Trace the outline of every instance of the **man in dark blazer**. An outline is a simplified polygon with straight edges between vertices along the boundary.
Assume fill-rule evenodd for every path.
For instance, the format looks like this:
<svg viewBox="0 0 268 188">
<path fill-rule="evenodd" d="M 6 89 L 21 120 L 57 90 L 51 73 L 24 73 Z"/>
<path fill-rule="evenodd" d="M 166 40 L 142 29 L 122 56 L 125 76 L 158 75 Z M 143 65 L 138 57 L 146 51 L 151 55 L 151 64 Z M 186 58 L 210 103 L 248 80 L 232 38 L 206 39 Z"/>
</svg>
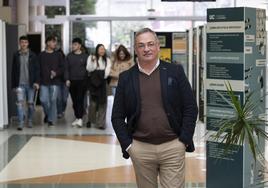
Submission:
<svg viewBox="0 0 268 188">
<path fill-rule="evenodd" d="M 119 141 L 122 148 L 124 158 L 131 158 L 135 171 L 138 188 L 156 188 L 158 184 L 158 176 L 162 188 L 180 188 L 184 187 L 185 177 L 185 151 L 194 152 L 193 136 L 195 128 L 198 111 L 195 99 L 190 85 L 186 77 L 182 66 L 163 62 L 159 60 L 160 45 L 156 33 L 147 27 L 138 31 L 135 36 L 135 50 L 138 62 L 135 66 L 120 75 L 114 102 L 112 116 L 112 124 Z"/>
</svg>

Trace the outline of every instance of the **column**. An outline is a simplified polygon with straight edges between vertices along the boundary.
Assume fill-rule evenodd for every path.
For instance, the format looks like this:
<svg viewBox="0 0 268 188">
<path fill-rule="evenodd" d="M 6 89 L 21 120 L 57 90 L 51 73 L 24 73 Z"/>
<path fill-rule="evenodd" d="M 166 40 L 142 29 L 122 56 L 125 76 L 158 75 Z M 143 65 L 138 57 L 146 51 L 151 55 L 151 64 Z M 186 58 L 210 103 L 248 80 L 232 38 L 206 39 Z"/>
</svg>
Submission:
<svg viewBox="0 0 268 188">
<path fill-rule="evenodd" d="M 36 32 L 36 26 L 37 28 L 36 24 L 36 21 L 33 19 L 37 19 L 35 18 L 37 15 L 37 7 L 38 6 L 34 5 L 31 4 L 29 8 L 29 17 L 30 15 L 29 30 L 31 32 Z"/>
<path fill-rule="evenodd" d="M 20 24 L 25 24 L 26 26 L 26 31 L 29 31 L 29 0 L 20 0 L 18 1 L 17 2 L 17 22 Z"/>
<path fill-rule="evenodd" d="M 62 47 L 65 54 L 67 54 L 69 52 L 70 40 L 70 22 L 68 18 L 64 21 L 63 25 L 63 29 L 62 34 L 63 32 L 62 43 Z M 66 13 L 66 17 L 70 16 L 70 2 L 71 1 L 67 0 L 65 2 Z"/>
<path fill-rule="evenodd" d="M 265 23 L 266 17 L 264 9 L 260 9 L 240 7 L 228 8 L 208 9 L 207 14 L 207 45 L 206 68 L 206 82 L 205 86 L 206 92 L 205 98 L 207 135 L 215 135 L 215 131 L 219 131 L 219 126 L 223 126 L 221 122 L 226 122 L 227 119 L 234 118 L 237 123 L 238 110 L 235 109 L 232 101 L 226 91 L 225 83 L 229 82 L 232 87 L 234 95 L 239 99 L 240 104 L 245 104 L 248 100 L 253 104 L 258 104 L 257 108 L 251 111 L 249 115 L 246 115 L 248 119 L 243 122 L 243 126 L 247 126 L 253 118 L 263 119 L 265 116 L 265 106 L 266 62 L 266 34 Z M 221 139 L 217 140 L 209 137 L 206 144 L 207 157 L 206 164 L 207 179 L 206 184 L 206 188 L 220 188 L 233 187 L 237 188 L 252 187 L 264 187 L 262 184 L 265 176 L 264 161 L 261 156 L 264 152 L 264 145 L 265 141 L 263 137 L 257 140 L 254 134 L 254 139 L 258 148 L 257 151 L 257 160 L 254 161 L 247 134 L 243 144 L 234 146 L 228 148 L 228 152 L 226 152 L 226 145 Z M 264 130 L 265 127 L 257 121 L 255 125 Z M 252 94 L 250 100 L 246 97 Z M 226 135 L 230 132 L 226 130 Z"/>
</svg>

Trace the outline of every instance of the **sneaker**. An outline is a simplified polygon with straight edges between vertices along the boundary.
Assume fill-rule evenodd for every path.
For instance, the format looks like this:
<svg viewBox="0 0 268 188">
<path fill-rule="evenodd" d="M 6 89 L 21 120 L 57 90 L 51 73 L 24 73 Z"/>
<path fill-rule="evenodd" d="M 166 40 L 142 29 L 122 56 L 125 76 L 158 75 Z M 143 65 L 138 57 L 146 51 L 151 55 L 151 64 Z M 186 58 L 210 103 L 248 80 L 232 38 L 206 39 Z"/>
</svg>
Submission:
<svg viewBox="0 0 268 188">
<path fill-rule="evenodd" d="M 48 125 L 49 127 L 53 127 L 54 126 L 53 122 L 50 122 L 49 120 Z"/>
<path fill-rule="evenodd" d="M 28 128 L 32 128 L 33 126 L 33 125 L 32 121 L 29 121 L 27 126 Z"/>
<path fill-rule="evenodd" d="M 19 122 L 17 129 L 17 130 L 22 131 L 24 126 L 24 122 Z"/>
<path fill-rule="evenodd" d="M 78 121 L 78 119 L 74 119 L 76 120 L 70 125 L 75 126 L 76 126 Z"/>
<path fill-rule="evenodd" d="M 76 125 L 80 128 L 82 128 L 83 124 L 83 120 L 82 119 L 78 119 L 77 124 Z"/>
<path fill-rule="evenodd" d="M 87 127 L 86 125 L 87 128 L 91 128 L 91 122 L 89 120 L 87 123 Z"/>
<path fill-rule="evenodd" d="M 59 119 L 63 118 L 63 114 L 58 114 L 57 117 Z"/>
</svg>

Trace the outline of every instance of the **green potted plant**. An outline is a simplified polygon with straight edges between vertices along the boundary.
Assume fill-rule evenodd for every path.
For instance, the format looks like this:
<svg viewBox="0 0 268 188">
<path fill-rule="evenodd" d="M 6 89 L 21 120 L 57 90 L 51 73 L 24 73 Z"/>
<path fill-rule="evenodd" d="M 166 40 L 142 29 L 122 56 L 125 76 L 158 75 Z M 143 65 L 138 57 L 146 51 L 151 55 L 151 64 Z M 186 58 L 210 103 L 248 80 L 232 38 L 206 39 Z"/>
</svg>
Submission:
<svg viewBox="0 0 268 188">
<path fill-rule="evenodd" d="M 254 101 L 253 98 L 254 92 L 248 93 L 245 97 L 244 103 L 241 104 L 240 100 L 234 92 L 230 83 L 226 81 L 225 85 L 227 90 L 227 95 L 225 96 L 221 93 L 216 91 L 219 96 L 232 108 L 234 112 L 233 116 L 227 119 L 223 119 L 217 122 L 217 130 L 215 130 L 215 133 L 209 136 L 212 140 L 217 142 L 224 143 L 224 149 L 225 151 L 223 155 L 227 155 L 229 151 L 239 147 L 234 146 L 241 146 L 245 143 L 248 143 L 251 152 L 254 160 L 262 165 L 263 169 L 266 169 L 265 164 L 265 157 L 263 153 L 260 149 L 258 145 L 260 139 L 268 140 L 268 134 L 265 130 L 265 126 L 268 126 L 265 116 L 261 117 L 255 113 L 260 107 L 260 102 L 263 100 Z"/>
</svg>

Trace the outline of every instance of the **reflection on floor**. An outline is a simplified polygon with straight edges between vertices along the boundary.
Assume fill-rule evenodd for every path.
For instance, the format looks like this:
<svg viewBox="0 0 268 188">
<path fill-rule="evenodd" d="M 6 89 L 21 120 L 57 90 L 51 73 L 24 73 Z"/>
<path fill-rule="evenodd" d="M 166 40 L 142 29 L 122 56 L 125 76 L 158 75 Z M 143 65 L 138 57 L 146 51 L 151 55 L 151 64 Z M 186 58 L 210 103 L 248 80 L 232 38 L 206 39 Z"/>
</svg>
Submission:
<svg viewBox="0 0 268 188">
<path fill-rule="evenodd" d="M 121 152 L 115 136 L 33 136 L 30 138 L 26 135 L 13 135 L 6 144 L 16 146 L 13 148 L 20 148 L 17 144 L 22 146 L 20 150 L 15 156 L 11 156 L 7 163 L 0 173 L 0 183 L 19 184 L 70 184 L 77 184 L 81 183 L 86 184 L 97 184 L 104 183 L 108 184 L 123 183 L 135 183 L 135 177 L 130 160 L 124 160 L 121 156 Z M 187 154 L 186 165 L 186 182 L 190 182 L 205 183 L 205 161 L 202 154 L 204 149 L 198 147 L 196 152 L 192 154 Z"/>
<path fill-rule="evenodd" d="M 45 188 L 58 187 L 63 187 L 67 188 L 72 187 L 83 188 L 81 187 L 108 188 L 132 188 L 136 187 L 135 182 L 135 177 L 131 161 L 123 159 L 121 153 L 121 149 L 114 134 L 109 118 L 111 111 L 112 100 L 109 100 L 107 118 L 108 127 L 105 131 L 92 128 L 89 129 L 85 128 L 80 129 L 71 127 L 70 124 L 73 119 L 72 112 L 68 106 L 65 118 L 59 121 L 57 125 L 53 128 L 49 128 L 42 124 L 42 116 L 40 110 L 36 116 L 39 117 L 34 121 L 40 123 L 32 129 L 26 129 L 22 132 L 16 131 L 15 127 L 11 127 L 7 130 L 0 132 L 0 188 L 31 187 Z M 187 153 L 186 158 L 186 177 L 187 187 L 205 187 L 205 171 L 204 140 L 204 128 L 203 124 L 198 124 L 195 139 L 197 147 L 195 153 Z"/>
</svg>

